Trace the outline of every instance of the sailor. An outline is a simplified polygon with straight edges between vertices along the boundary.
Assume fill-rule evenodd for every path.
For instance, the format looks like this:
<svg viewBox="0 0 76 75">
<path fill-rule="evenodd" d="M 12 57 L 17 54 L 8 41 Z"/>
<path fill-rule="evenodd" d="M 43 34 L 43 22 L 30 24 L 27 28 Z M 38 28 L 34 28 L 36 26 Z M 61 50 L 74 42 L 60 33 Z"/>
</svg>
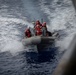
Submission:
<svg viewBox="0 0 76 75">
<path fill-rule="evenodd" d="M 35 26 L 38 25 L 41 27 L 42 27 L 42 25 L 38 19 L 35 24 Z"/>
<path fill-rule="evenodd" d="M 25 37 L 27 38 L 31 37 L 31 33 L 30 28 L 27 28 L 25 31 Z"/>
<path fill-rule="evenodd" d="M 35 31 L 36 36 L 38 36 L 42 35 L 42 30 L 40 25 L 38 24 L 37 26 L 36 24 Z"/>
<path fill-rule="evenodd" d="M 47 36 L 48 35 L 47 30 L 46 22 L 43 22 L 42 27 L 42 34 L 43 36 Z"/>
<path fill-rule="evenodd" d="M 39 20 L 37 20 L 34 27 L 34 31 L 36 36 L 41 35 L 42 35 L 42 28 L 41 30 L 42 26 Z"/>
</svg>

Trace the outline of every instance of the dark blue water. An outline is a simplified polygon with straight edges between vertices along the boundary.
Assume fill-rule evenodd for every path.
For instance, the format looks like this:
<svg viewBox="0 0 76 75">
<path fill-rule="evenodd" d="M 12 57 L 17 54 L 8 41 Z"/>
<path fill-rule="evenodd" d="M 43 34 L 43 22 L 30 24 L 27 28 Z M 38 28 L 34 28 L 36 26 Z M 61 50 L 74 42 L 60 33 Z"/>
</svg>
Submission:
<svg viewBox="0 0 76 75">
<path fill-rule="evenodd" d="M 61 0 L 61 1 L 59 0 L 55 2 L 55 0 L 46 0 L 48 1 L 42 0 L 36 0 L 38 1 L 34 0 L 0 0 L 0 75 L 52 75 L 52 73 L 57 65 L 58 61 L 60 58 L 64 53 L 64 51 L 63 50 L 60 54 L 59 51 L 59 47 L 55 47 L 54 45 L 54 47 L 49 49 L 49 51 L 43 51 L 38 53 L 34 52 L 26 52 L 23 46 L 21 41 L 24 37 L 24 31 L 27 26 L 26 25 L 32 26 L 31 22 L 36 20 L 40 20 L 40 22 L 43 17 L 43 20 L 47 22 L 48 25 L 49 23 L 49 27 L 51 30 L 50 26 L 51 27 L 50 23 L 55 17 L 56 16 L 60 14 L 55 14 L 56 12 L 56 8 L 64 9 L 66 7 L 68 8 L 70 4 L 65 2 L 66 1 Z M 63 29 L 59 31 L 61 33 L 62 39 L 67 35 L 65 31 Z M 43 8 L 47 7 L 46 8 L 46 9 Z M 65 12 L 64 15 L 66 15 Z M 57 18 L 56 20 L 58 20 Z M 62 15 L 63 17 L 63 14 Z"/>
<path fill-rule="evenodd" d="M 51 71 L 52 71 L 50 67 L 52 66 L 52 69 L 57 66 L 52 63 L 56 61 L 55 59 L 57 58 L 55 57 L 57 52 L 54 48 L 53 50 L 55 51 L 43 52 L 38 53 L 32 52 L 24 52 L 26 51 L 21 52 L 17 55 L 16 56 L 12 56 L 11 53 L 7 52 L 4 52 L 0 53 L 0 75 L 33 75 L 31 74 L 36 75 L 34 74 L 40 75 L 44 75 L 42 74 L 46 75 L 48 74 L 49 75 L 50 75 Z"/>
</svg>

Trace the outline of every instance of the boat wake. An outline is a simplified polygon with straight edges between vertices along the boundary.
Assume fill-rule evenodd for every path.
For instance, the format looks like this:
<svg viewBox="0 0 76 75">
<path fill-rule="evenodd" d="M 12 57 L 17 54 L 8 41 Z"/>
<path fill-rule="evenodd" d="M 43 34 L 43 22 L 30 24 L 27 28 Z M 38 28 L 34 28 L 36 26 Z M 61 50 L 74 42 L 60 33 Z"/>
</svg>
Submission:
<svg viewBox="0 0 76 75">
<path fill-rule="evenodd" d="M 6 51 L 10 51 L 11 53 L 15 53 L 19 51 L 23 50 L 24 47 L 23 46 L 21 41 L 23 37 L 24 33 L 23 33 L 25 29 L 27 26 L 27 25 L 31 25 L 32 27 L 32 24 L 28 22 L 21 19 L 15 18 L 14 18 L 0 17 L 0 51 L 2 52 Z"/>
</svg>

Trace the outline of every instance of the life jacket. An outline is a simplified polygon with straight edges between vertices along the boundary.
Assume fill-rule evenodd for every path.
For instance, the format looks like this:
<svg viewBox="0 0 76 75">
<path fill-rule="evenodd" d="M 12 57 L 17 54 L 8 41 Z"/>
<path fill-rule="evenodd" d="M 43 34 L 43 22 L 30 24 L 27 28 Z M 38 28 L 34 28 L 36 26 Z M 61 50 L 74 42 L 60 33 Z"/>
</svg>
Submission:
<svg viewBox="0 0 76 75">
<path fill-rule="evenodd" d="M 42 30 L 40 25 L 36 25 L 35 29 L 36 35 L 41 35 L 42 34 Z"/>
<path fill-rule="evenodd" d="M 36 31 L 36 36 L 42 35 L 42 31 Z"/>
</svg>

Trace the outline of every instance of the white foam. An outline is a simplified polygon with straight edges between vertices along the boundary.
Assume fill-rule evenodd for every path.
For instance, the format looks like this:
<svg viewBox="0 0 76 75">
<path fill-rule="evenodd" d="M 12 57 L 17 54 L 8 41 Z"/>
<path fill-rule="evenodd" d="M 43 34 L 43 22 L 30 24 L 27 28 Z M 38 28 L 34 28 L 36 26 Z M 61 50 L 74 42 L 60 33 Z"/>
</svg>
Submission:
<svg viewBox="0 0 76 75">
<path fill-rule="evenodd" d="M 21 42 L 16 40 L 11 40 L 13 41 L 9 41 L 5 43 L 3 48 L 2 48 L 1 52 L 9 51 L 13 54 L 14 54 L 23 50 L 24 47 L 23 46 Z"/>
<path fill-rule="evenodd" d="M 56 46 L 59 46 L 60 47 L 59 51 L 63 51 L 68 49 L 69 46 L 71 41 L 72 41 L 74 34 L 70 34 L 69 36 L 68 34 L 66 38 L 65 36 L 65 38 L 61 40 L 56 42 Z"/>
<path fill-rule="evenodd" d="M 32 24 L 28 22 L 27 22 L 27 20 L 18 19 L 18 18 L 6 18 L 6 17 L 0 17 L 0 50 L 1 52 L 10 51 L 12 54 L 15 54 L 18 53 L 19 51 L 22 51 L 24 48 L 21 41 L 20 41 L 22 38 L 20 36 L 22 32 L 19 29 L 17 29 L 17 27 L 19 28 L 20 27 L 21 28 L 22 26 L 25 26 L 25 25 L 31 26 L 32 27 Z M 19 25 L 18 24 L 19 24 Z M 17 25 L 18 25 L 18 26 Z M 23 33 L 24 33 L 24 32 Z"/>
<path fill-rule="evenodd" d="M 12 22 L 16 22 L 17 24 L 22 23 L 20 24 L 25 24 L 26 26 L 26 24 L 31 27 L 33 27 L 32 23 L 26 21 L 28 20 L 24 19 L 14 18 L 2 17 L 0 15 L 0 22 L 7 22 L 5 23 Z"/>
</svg>

